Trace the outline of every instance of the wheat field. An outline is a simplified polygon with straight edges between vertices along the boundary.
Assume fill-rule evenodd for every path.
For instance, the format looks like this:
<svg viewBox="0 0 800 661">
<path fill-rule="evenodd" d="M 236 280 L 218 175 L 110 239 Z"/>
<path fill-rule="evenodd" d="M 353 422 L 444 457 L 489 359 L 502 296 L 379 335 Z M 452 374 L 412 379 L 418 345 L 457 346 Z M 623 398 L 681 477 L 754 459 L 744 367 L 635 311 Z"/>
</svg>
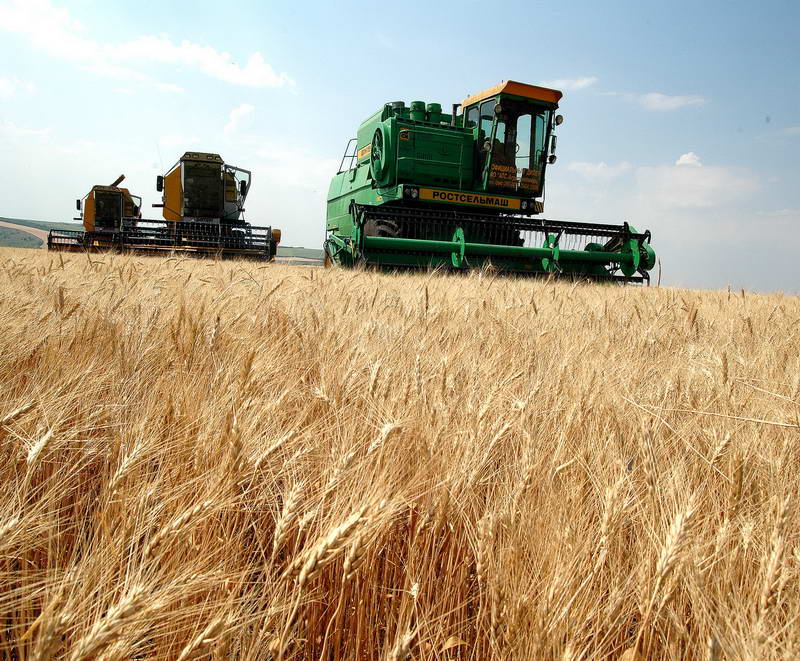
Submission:
<svg viewBox="0 0 800 661">
<path fill-rule="evenodd" d="M 800 407 L 800 299 L 788 296 L 557 283 L 503 278 L 487 272 L 461 277 L 430 273 L 396 275 L 263 264 L 111 255 L 52 254 L 4 248 L 0 255 L 0 652 L 4 659 L 270 659 L 274 660 L 789 659 L 800 657 L 800 525 L 797 514 Z"/>
</svg>

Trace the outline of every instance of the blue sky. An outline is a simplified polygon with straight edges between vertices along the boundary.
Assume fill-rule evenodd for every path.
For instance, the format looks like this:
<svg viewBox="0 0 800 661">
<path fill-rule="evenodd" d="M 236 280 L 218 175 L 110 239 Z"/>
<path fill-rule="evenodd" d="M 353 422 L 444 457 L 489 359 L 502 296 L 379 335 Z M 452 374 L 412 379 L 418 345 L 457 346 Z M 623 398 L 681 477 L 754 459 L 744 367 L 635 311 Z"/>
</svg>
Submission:
<svg viewBox="0 0 800 661">
<path fill-rule="evenodd" d="M 129 187 L 149 205 L 159 201 L 153 181 L 186 150 L 216 151 L 228 162 L 254 171 L 247 212 L 250 223 L 280 226 L 287 244 L 319 247 L 323 238 L 325 192 L 347 142 L 360 122 L 387 101 L 417 99 L 449 105 L 505 79 L 557 86 L 564 91 L 557 164 L 548 170 L 546 217 L 599 222 L 629 221 L 639 229 L 651 229 L 666 285 L 800 291 L 800 198 L 800 2 L 617 2 L 393 3 L 196 3 L 0 0 L 0 216 L 61 220 L 72 218 L 75 198 L 125 172 Z"/>
</svg>

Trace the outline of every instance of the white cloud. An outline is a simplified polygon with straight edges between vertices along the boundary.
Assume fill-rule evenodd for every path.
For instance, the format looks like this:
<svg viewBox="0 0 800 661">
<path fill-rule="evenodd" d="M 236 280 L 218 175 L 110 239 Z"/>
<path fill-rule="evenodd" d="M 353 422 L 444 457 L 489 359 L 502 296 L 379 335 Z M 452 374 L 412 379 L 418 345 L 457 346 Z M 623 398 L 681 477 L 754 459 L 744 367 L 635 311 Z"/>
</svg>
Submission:
<svg viewBox="0 0 800 661">
<path fill-rule="evenodd" d="M 264 59 L 260 52 L 252 53 L 243 67 L 234 62 L 230 53 L 220 52 L 209 46 L 204 46 L 184 40 L 177 45 L 165 36 L 160 36 L 143 36 L 132 41 L 115 46 L 103 45 L 102 50 L 110 60 L 133 61 L 149 61 L 197 69 L 209 76 L 236 85 L 255 87 L 279 87 L 292 84 L 291 79 L 285 74 L 278 74 Z"/>
<path fill-rule="evenodd" d="M 240 105 L 232 110 L 229 115 L 229 120 L 225 126 L 223 131 L 226 136 L 230 136 L 238 132 L 240 129 L 245 128 L 251 123 L 253 114 L 256 108 L 253 105 L 244 103 Z"/>
<path fill-rule="evenodd" d="M 163 83 L 159 82 L 155 84 L 157 88 L 162 91 L 172 93 L 181 93 L 185 90 L 179 86 L 169 83 Z"/>
<path fill-rule="evenodd" d="M 767 211 L 761 210 L 756 212 L 757 216 L 769 219 L 770 222 L 792 225 L 796 227 L 800 224 L 800 209 L 796 208 L 785 208 L 777 210 Z"/>
<path fill-rule="evenodd" d="M 656 92 L 646 94 L 636 95 L 636 99 L 639 104 L 646 109 L 657 111 L 669 111 L 690 106 L 701 106 L 707 104 L 707 100 L 704 96 L 694 95 L 682 96 L 678 95 L 674 96 Z"/>
<path fill-rule="evenodd" d="M 12 79 L 4 78 L 0 78 L 0 98 L 10 98 L 16 94 L 16 85 Z"/>
<path fill-rule="evenodd" d="M 678 159 L 675 164 L 677 166 L 685 166 L 702 167 L 702 164 L 697 154 L 693 152 L 688 152 L 688 153 L 681 155 Z"/>
<path fill-rule="evenodd" d="M 196 136 L 176 135 L 166 135 L 158 137 L 158 145 L 159 149 L 163 148 L 165 152 L 171 155 L 175 151 L 186 151 L 193 147 L 197 147 L 201 143 L 200 138 Z"/>
<path fill-rule="evenodd" d="M 22 81 L 14 76 L 14 78 L 0 77 L 0 98 L 7 99 L 15 96 L 18 92 L 23 91 L 29 94 L 35 92 L 35 86 L 31 83 Z"/>
<path fill-rule="evenodd" d="M 255 152 L 257 157 L 262 162 L 259 166 L 259 176 L 283 187 L 297 188 L 317 194 L 324 195 L 327 191 L 331 178 L 339 166 L 339 160 L 326 157 L 312 152 L 307 149 L 297 149 L 290 146 L 261 141 Z"/>
<path fill-rule="evenodd" d="M 620 97 L 630 102 L 652 111 L 673 111 L 681 108 L 702 106 L 708 103 L 708 99 L 700 95 L 670 95 L 659 92 L 643 93 L 602 92 L 601 95 Z"/>
<path fill-rule="evenodd" d="M 598 181 L 608 181 L 618 177 L 631 169 L 631 164 L 624 161 L 616 165 L 610 165 L 604 162 L 595 163 L 587 162 L 573 162 L 568 165 L 569 170 L 577 172 L 589 180 Z"/>
<path fill-rule="evenodd" d="M 302 245 L 316 248 L 321 246 L 323 232 L 325 200 L 331 178 L 338 168 L 339 159 L 316 151 L 312 145 L 289 144 L 280 139 L 276 142 L 255 138 L 251 146 L 235 158 L 254 171 L 253 193 L 248 197 L 247 218 L 254 224 L 270 224 L 283 230 L 284 245 Z"/>
<path fill-rule="evenodd" d="M 567 90 L 572 91 L 584 89 L 596 83 L 598 79 L 597 77 L 577 77 L 579 78 L 565 79 L 559 79 L 548 81 L 542 84 L 546 87 L 562 90 Z"/>
<path fill-rule="evenodd" d="M 278 73 L 267 63 L 259 52 L 251 53 L 243 67 L 234 62 L 231 54 L 186 40 L 176 43 L 165 35 L 146 35 L 118 44 L 100 43 L 89 38 L 83 25 L 71 17 L 68 10 L 54 7 L 46 0 L 15 0 L 11 4 L 0 6 L 0 29 L 28 36 L 33 45 L 55 57 L 85 64 L 86 68 L 96 73 L 116 78 L 137 80 L 144 83 L 153 83 L 169 91 L 177 91 L 176 86 L 155 82 L 150 76 L 124 65 L 139 65 L 158 64 L 197 70 L 211 77 L 236 85 L 255 87 L 279 87 L 294 84 L 286 73 Z"/>
<path fill-rule="evenodd" d="M 752 173 L 743 169 L 718 166 L 702 166 L 696 156 L 697 161 L 692 163 L 691 152 L 682 156 L 674 166 L 644 167 L 637 169 L 636 173 L 638 201 L 644 206 L 660 210 L 726 208 L 749 196 L 760 188 L 758 178 Z"/>
<path fill-rule="evenodd" d="M 0 135 L 10 140 L 38 138 L 41 140 L 45 140 L 50 136 L 52 129 L 48 128 L 40 129 L 36 129 L 21 127 L 12 122 L 4 119 L 0 124 Z"/>
</svg>

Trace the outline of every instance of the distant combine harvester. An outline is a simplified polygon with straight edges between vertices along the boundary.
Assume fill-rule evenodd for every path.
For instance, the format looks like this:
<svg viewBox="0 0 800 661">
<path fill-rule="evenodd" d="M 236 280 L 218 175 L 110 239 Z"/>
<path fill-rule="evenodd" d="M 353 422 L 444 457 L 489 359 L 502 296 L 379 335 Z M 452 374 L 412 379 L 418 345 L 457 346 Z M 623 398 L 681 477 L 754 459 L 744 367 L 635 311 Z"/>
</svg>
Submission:
<svg viewBox="0 0 800 661">
<path fill-rule="evenodd" d="M 162 203 L 152 206 L 162 208 L 163 220 L 141 219 L 141 198 L 118 186 L 125 179 L 123 174 L 109 186 L 94 186 L 86 196 L 75 203 L 84 226 L 82 231 L 50 230 L 47 249 L 80 251 L 101 250 L 115 250 L 156 253 L 181 252 L 204 256 L 235 257 L 271 261 L 275 256 L 281 235 L 280 230 L 267 227 L 253 226 L 243 220 L 244 202 L 249 191 L 251 179 L 250 171 L 225 164 L 219 154 L 186 152 L 166 175 L 157 177 L 157 190 L 162 193 Z"/>
</svg>

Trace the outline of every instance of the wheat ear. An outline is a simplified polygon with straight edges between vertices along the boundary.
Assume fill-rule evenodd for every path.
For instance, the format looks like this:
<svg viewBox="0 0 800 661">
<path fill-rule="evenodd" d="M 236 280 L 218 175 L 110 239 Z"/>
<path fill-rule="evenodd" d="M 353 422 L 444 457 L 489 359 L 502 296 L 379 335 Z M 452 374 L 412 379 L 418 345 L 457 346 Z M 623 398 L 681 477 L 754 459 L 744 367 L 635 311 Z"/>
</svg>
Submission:
<svg viewBox="0 0 800 661">
<path fill-rule="evenodd" d="M 225 627 L 225 615 L 223 614 L 214 619 L 207 625 L 203 631 L 199 634 L 184 647 L 176 661 L 184 661 L 190 657 L 193 653 L 215 642 Z"/>
<path fill-rule="evenodd" d="M 180 533 L 190 526 L 196 518 L 202 514 L 214 504 L 214 500 L 206 500 L 196 505 L 183 513 L 161 528 L 161 529 L 150 542 L 146 548 L 145 555 L 151 557 L 155 554 L 158 548 L 162 546 L 164 542 Z"/>
<path fill-rule="evenodd" d="M 298 514 L 298 506 L 303 487 L 303 482 L 297 482 L 292 487 L 286 497 L 278 520 L 274 531 L 272 552 L 270 562 L 274 563 L 277 556 L 278 552 L 286 540 L 293 523 L 297 520 Z"/>
<path fill-rule="evenodd" d="M 69 661 L 82 661 L 96 658 L 105 649 L 117 639 L 123 627 L 133 620 L 141 611 L 148 595 L 143 587 L 134 587 L 113 606 L 107 612 L 78 643 Z"/>
<path fill-rule="evenodd" d="M 785 548 L 785 531 L 789 515 L 790 501 L 790 496 L 786 496 L 778 508 L 778 515 L 774 525 L 770 539 L 770 550 L 764 573 L 764 577 L 758 605 L 756 628 L 759 636 L 763 636 L 767 615 L 774 602 L 780 586 L 781 564 Z"/>
</svg>

